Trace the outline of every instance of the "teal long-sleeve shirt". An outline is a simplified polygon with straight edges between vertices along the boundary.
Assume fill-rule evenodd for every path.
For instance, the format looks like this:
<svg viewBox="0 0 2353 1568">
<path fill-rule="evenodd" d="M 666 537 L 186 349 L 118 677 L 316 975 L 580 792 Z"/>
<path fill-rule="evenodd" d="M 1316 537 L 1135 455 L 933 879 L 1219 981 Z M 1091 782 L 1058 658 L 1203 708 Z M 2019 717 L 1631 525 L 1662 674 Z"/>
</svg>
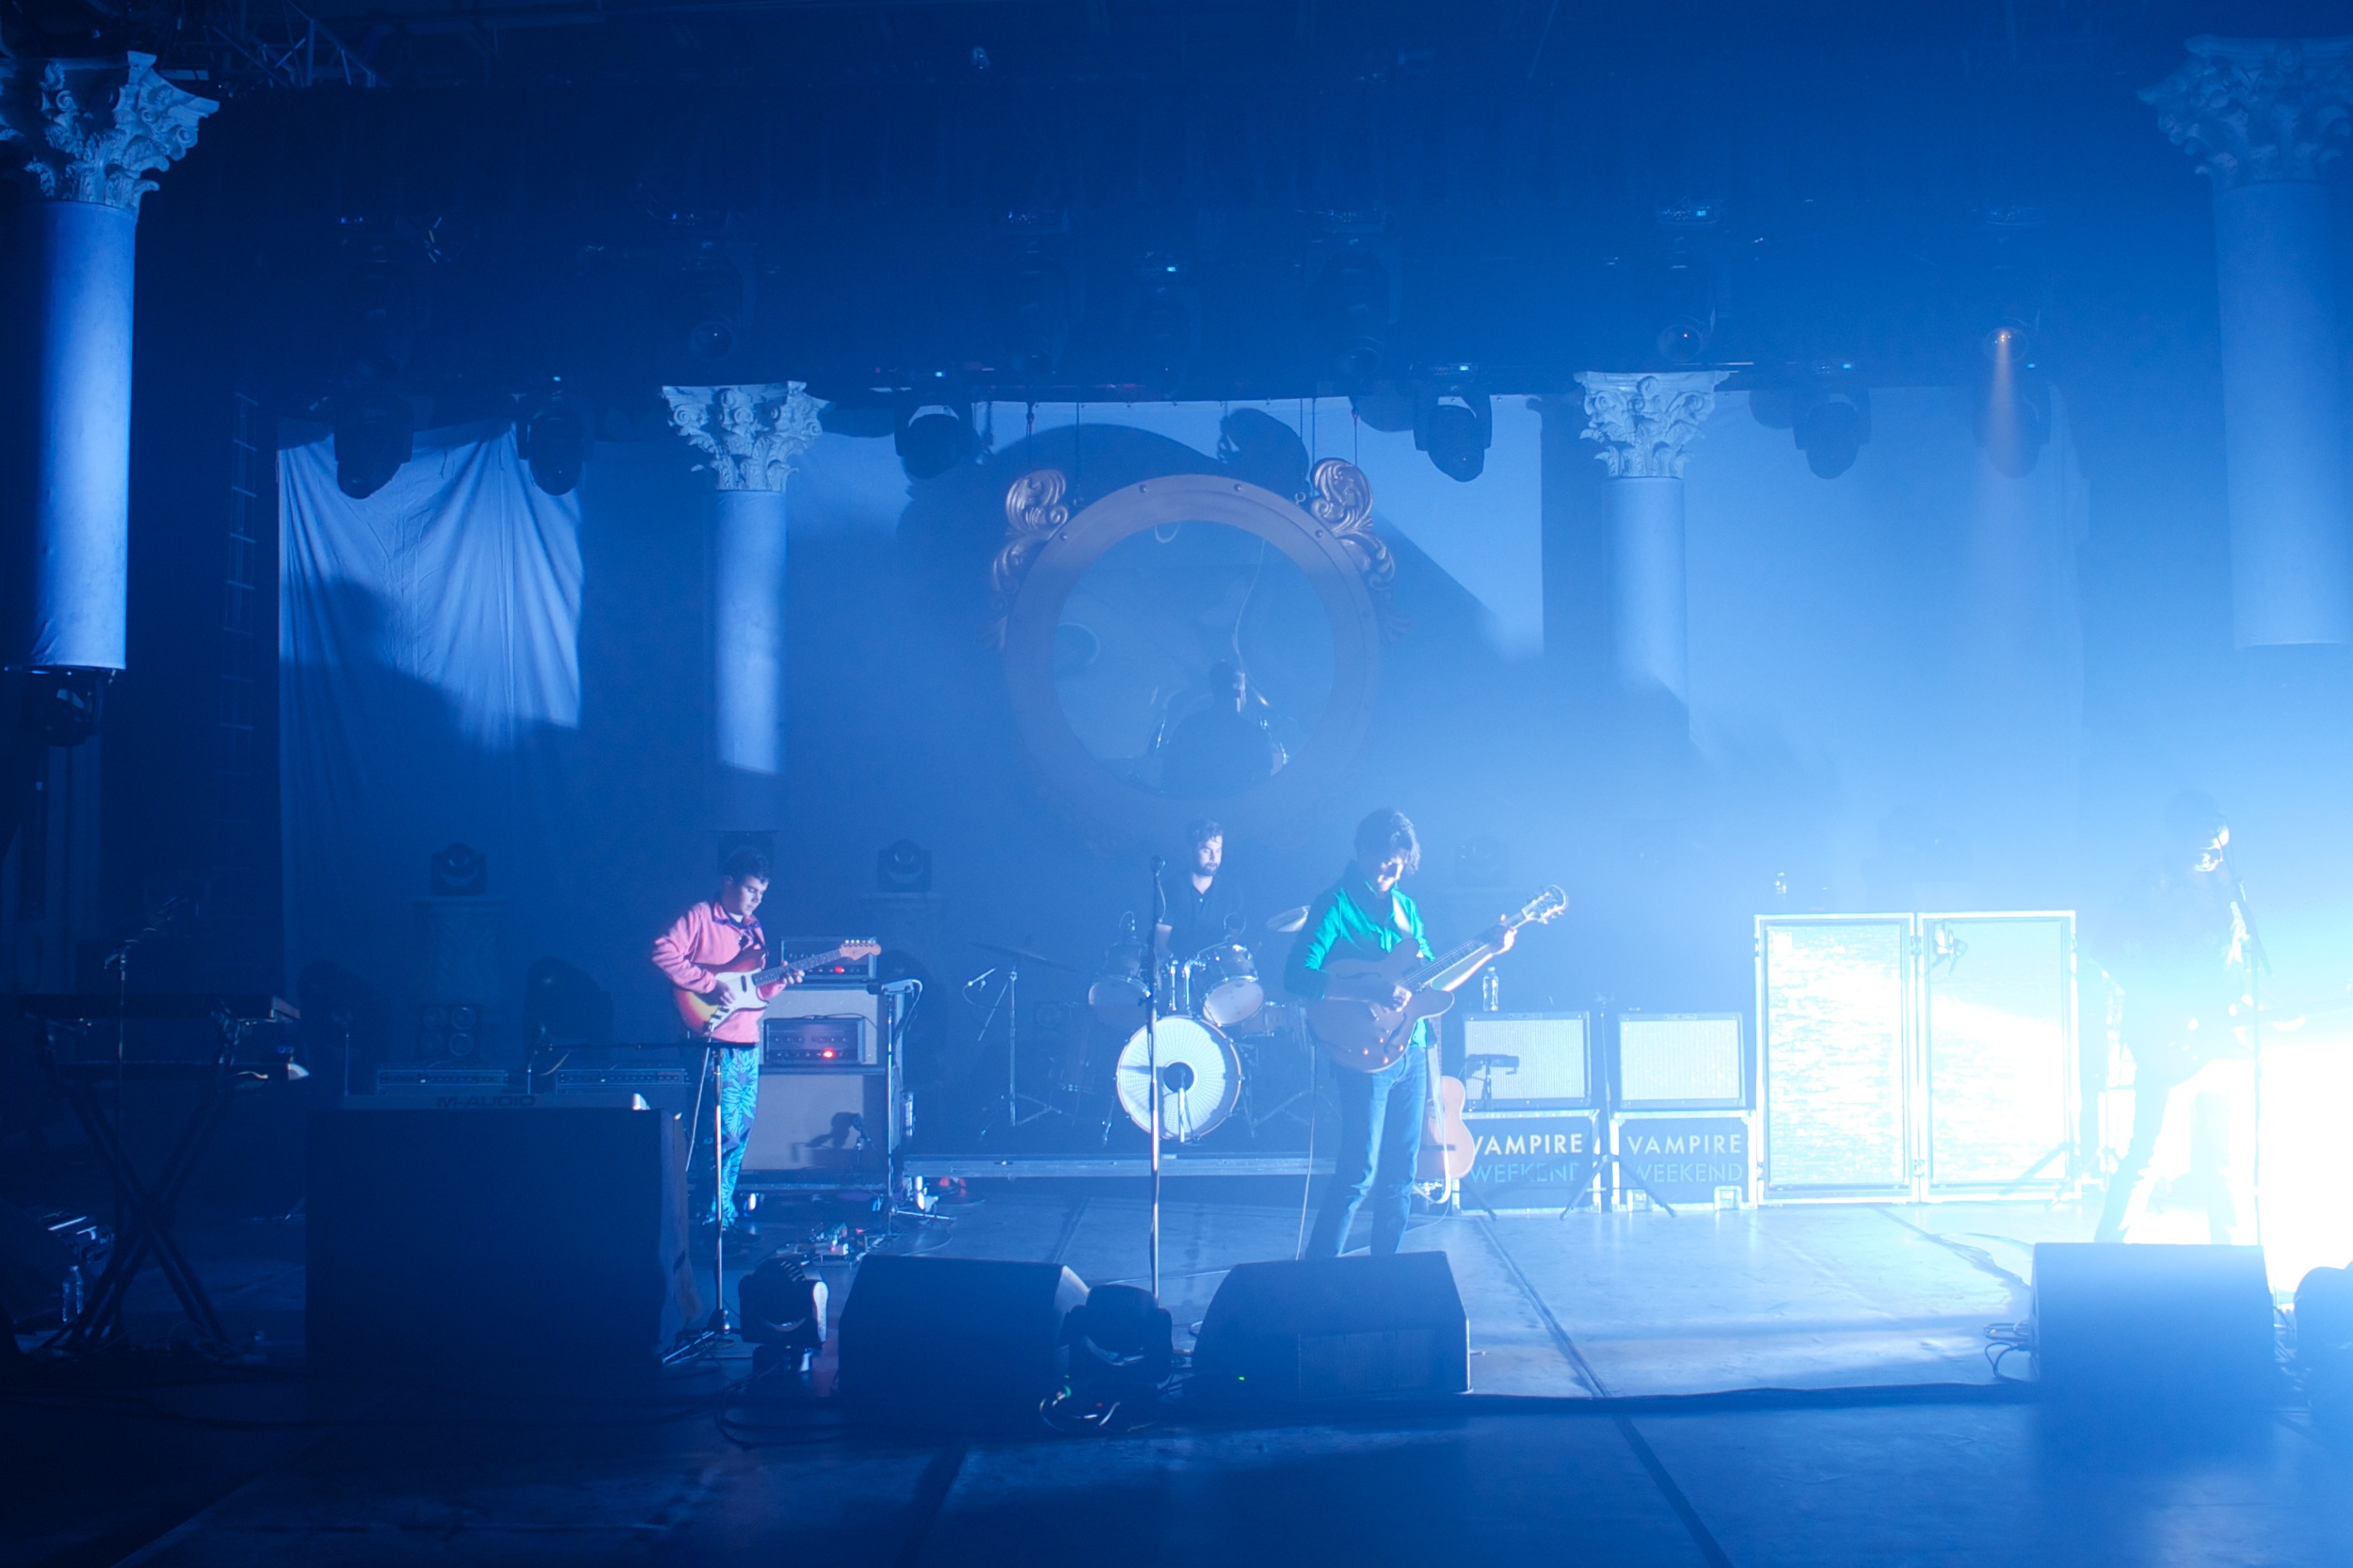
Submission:
<svg viewBox="0 0 2353 1568">
<path fill-rule="evenodd" d="M 1376 892 L 1352 865 L 1311 908 L 1309 917 L 1294 942 L 1285 970 L 1285 986 L 1292 995 L 1321 1000 L 1327 994 L 1326 964 L 1334 958 L 1377 960 L 1409 939 L 1424 960 L 1432 956 L 1417 904 L 1400 888 L 1384 895 Z"/>
</svg>

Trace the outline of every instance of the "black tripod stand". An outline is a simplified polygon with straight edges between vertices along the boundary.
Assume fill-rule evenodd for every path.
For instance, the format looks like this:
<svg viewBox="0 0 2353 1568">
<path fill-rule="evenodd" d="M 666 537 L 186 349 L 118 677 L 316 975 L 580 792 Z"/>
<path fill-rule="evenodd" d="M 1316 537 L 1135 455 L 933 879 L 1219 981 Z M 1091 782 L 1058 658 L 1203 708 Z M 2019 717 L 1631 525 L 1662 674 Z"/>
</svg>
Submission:
<svg viewBox="0 0 2353 1568">
<path fill-rule="evenodd" d="M 1593 1187 L 1573 1197 L 1558 1217 L 1564 1219 L 1577 1208 L 1582 1198 L 1591 1197 L 1597 1210 L 1614 1207 L 1612 1194 L 1628 1187 L 1645 1196 L 1653 1206 L 1673 1219 L 1676 1210 L 1650 1188 L 1617 1151 L 1609 1131 L 1618 1105 L 1618 1087 L 1615 1072 L 1607 1070 L 1597 1074 L 1599 1090 L 1595 1114 L 1596 1144 Z M 1613 1048 L 1604 1062 L 1614 1064 L 1614 1016 L 1610 1016 Z M 1609 1016 L 1602 1005 L 1595 1005 L 1595 1016 Z"/>
</svg>

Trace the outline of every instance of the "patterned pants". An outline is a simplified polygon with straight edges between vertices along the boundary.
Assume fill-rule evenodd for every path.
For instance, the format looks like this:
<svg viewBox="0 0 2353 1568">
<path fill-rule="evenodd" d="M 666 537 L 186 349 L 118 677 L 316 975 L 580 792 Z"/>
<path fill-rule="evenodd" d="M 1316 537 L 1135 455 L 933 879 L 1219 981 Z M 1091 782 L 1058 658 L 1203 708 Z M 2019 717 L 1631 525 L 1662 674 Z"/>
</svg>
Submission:
<svg viewBox="0 0 2353 1568">
<path fill-rule="evenodd" d="M 712 1223 L 732 1223 L 736 1216 L 734 1196 L 747 1139 L 756 1114 L 760 1074 L 760 1051 L 754 1048 L 730 1048 L 723 1046 L 717 1049 L 717 1096 L 720 1144 L 716 1207 L 705 1207 L 705 1219 Z M 706 1100 L 696 1142 L 698 1147 L 708 1145 L 710 1106 Z M 709 1192 L 709 1166 L 705 1164 L 696 1191 Z"/>
</svg>

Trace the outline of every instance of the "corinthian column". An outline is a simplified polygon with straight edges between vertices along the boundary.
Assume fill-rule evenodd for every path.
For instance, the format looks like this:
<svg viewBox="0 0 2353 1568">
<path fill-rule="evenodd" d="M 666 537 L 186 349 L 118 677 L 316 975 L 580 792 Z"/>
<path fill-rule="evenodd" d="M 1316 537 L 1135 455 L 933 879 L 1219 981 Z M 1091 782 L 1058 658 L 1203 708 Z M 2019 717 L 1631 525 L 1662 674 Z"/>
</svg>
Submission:
<svg viewBox="0 0 2353 1568">
<path fill-rule="evenodd" d="M 1608 469 L 1612 535 L 1613 638 L 1619 684 L 1637 696 L 1661 692 L 1688 706 L 1688 653 L 1683 475 L 1687 447 L 1713 410 L 1716 387 L 1727 373 L 1701 372 L 1650 375 L 1580 372 L 1589 424 L 1582 438 L 1602 443 L 1598 456 Z"/>
<path fill-rule="evenodd" d="M 2314 40 L 2238 40 L 2201 37 L 2188 41 L 2189 62 L 2141 96 L 2156 107 L 2163 129 L 2213 182 L 2235 641 L 2238 646 L 2353 642 L 2353 562 L 2348 559 L 2340 418 L 2341 395 L 2324 166 L 2338 152 L 2353 101 L 2353 38 Z"/>
<path fill-rule="evenodd" d="M 140 198 L 158 185 L 145 175 L 168 167 L 193 148 L 200 120 L 217 107 L 155 76 L 152 56 L 132 53 L 112 59 L 28 61 L 0 58 L 0 140 L 13 144 L 6 157 L 38 187 L 21 224 L 28 351 L 24 366 L 24 445 L 10 465 L 0 583 L 0 667 L 114 671 L 124 667 L 135 235 Z"/>
<path fill-rule="evenodd" d="M 713 505 L 713 678 L 716 754 L 721 769 L 717 827 L 762 831 L 778 826 L 777 779 L 784 766 L 785 689 L 786 486 L 795 459 L 818 437 L 820 403 L 807 395 L 803 382 L 664 389 L 676 430 L 702 454 L 717 486 Z"/>
</svg>

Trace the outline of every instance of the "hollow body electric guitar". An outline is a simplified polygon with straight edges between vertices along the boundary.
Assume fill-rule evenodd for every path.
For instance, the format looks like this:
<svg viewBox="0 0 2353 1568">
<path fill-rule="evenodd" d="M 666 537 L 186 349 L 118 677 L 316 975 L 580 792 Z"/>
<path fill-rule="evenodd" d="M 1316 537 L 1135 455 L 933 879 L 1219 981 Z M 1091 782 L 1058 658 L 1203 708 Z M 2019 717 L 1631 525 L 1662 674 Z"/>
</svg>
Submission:
<svg viewBox="0 0 2353 1568">
<path fill-rule="evenodd" d="M 1442 1015 L 1453 1005 L 1453 992 L 1500 951 L 1483 935 L 1426 961 L 1413 947 L 1401 945 L 1379 960 L 1343 959 L 1326 962 L 1322 973 L 1335 980 L 1374 976 L 1410 993 L 1402 1007 L 1354 1000 L 1328 999 L 1307 1006 L 1309 1028 L 1333 1062 L 1353 1070 L 1369 1072 L 1385 1068 L 1402 1058 L 1420 1021 Z M 1559 887 L 1547 887 L 1502 924 L 1505 931 L 1553 920 L 1567 908 L 1567 896 Z"/>
<path fill-rule="evenodd" d="M 871 940 L 852 940 L 815 955 L 805 955 L 790 963 L 767 964 L 765 951 L 755 947 L 724 965 L 711 967 L 717 983 L 711 990 L 699 993 L 674 986 L 674 997 L 680 1017 L 692 1032 L 705 1036 L 738 1013 L 766 1006 L 760 990 L 785 979 L 789 974 L 842 960 L 863 960 L 880 952 L 880 944 Z"/>
</svg>

